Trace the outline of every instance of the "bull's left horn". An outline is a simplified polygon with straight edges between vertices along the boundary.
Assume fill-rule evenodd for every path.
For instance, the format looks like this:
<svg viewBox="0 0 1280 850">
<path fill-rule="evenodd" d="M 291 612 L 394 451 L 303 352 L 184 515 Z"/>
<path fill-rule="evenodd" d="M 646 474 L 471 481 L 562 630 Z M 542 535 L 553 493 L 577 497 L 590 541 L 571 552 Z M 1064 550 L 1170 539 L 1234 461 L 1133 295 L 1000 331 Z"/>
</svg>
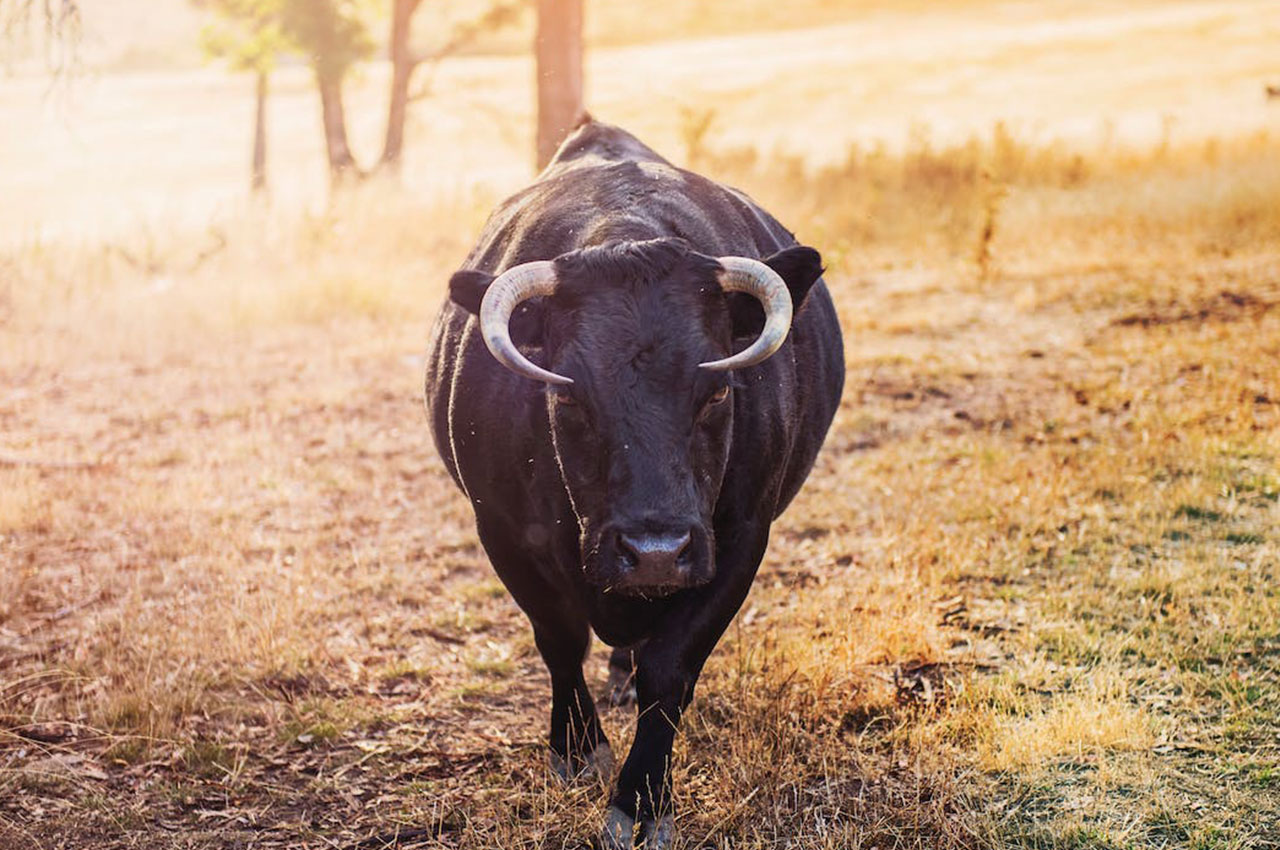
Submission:
<svg viewBox="0 0 1280 850">
<path fill-rule="evenodd" d="M 545 296 L 553 294 L 558 283 L 552 261 L 534 261 L 515 266 L 502 273 L 489 285 L 481 302 L 479 317 L 482 336 L 486 345 L 495 358 L 513 372 L 537 381 L 560 385 L 573 383 L 572 379 L 546 370 L 528 360 L 518 349 L 510 337 L 509 323 L 512 315 L 521 302 L 537 296 Z"/>
<path fill-rule="evenodd" d="M 720 287 L 726 292 L 735 291 L 750 294 L 761 302 L 766 317 L 762 332 L 750 346 L 736 354 L 719 360 L 698 364 L 703 368 L 715 371 L 728 371 L 757 364 L 772 356 L 785 341 L 792 321 L 793 309 L 791 295 L 783 279 L 765 263 L 753 259 L 729 256 L 717 258 L 723 269 L 719 276 Z"/>
</svg>

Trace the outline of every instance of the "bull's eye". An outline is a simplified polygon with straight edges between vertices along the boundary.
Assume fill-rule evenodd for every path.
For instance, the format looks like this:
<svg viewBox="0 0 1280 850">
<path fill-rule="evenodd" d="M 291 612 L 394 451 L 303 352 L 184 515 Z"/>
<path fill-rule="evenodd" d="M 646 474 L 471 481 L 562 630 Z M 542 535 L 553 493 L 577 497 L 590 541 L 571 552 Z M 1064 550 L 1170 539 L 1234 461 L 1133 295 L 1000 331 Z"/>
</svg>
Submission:
<svg viewBox="0 0 1280 850">
<path fill-rule="evenodd" d="M 724 384 L 721 388 L 717 389 L 707 401 L 698 416 L 698 420 L 705 420 L 718 405 L 723 405 L 724 399 L 728 398 L 728 384 Z"/>
<path fill-rule="evenodd" d="M 557 391 L 554 396 L 556 404 L 560 406 L 576 406 L 577 402 L 570 392 L 564 391 Z"/>
<path fill-rule="evenodd" d="M 707 400 L 698 415 L 698 421 L 704 423 L 709 422 L 713 411 L 728 398 L 730 391 L 730 387 L 726 385 L 718 388 Z"/>
</svg>

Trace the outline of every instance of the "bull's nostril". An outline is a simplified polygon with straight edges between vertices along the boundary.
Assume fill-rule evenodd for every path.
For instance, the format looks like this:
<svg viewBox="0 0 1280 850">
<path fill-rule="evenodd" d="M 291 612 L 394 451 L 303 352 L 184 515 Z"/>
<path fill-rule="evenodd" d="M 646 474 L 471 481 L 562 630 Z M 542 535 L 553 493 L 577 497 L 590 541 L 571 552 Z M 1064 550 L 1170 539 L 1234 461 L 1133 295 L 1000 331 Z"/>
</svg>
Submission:
<svg viewBox="0 0 1280 850">
<path fill-rule="evenodd" d="M 624 566 L 628 569 L 634 568 L 639 562 L 640 557 L 638 552 L 626 534 L 619 534 L 617 537 L 617 544 L 619 553 Z"/>
<path fill-rule="evenodd" d="M 690 566 L 693 560 L 693 549 L 691 535 L 686 533 L 684 545 L 680 549 L 676 557 L 676 566 L 686 569 Z"/>
</svg>

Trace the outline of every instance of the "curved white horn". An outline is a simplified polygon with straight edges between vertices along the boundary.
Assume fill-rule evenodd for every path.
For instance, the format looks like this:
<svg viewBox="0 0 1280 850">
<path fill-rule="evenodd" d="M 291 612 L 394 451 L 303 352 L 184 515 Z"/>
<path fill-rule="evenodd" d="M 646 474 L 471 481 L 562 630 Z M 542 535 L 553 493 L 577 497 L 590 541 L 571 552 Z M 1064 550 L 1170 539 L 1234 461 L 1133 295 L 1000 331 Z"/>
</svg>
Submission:
<svg viewBox="0 0 1280 850">
<path fill-rule="evenodd" d="M 534 261 L 512 267 L 495 278 L 487 289 L 481 303 L 479 316 L 481 332 L 486 345 L 495 358 L 513 372 L 537 381 L 560 385 L 573 383 L 572 379 L 553 373 L 529 361 L 516 347 L 510 336 L 509 322 L 514 311 L 520 303 L 532 297 L 551 295 L 558 284 L 552 261 Z"/>
<path fill-rule="evenodd" d="M 793 309 L 790 293 L 782 277 L 764 263 L 757 260 L 732 256 L 717 258 L 724 270 L 719 276 L 720 287 L 726 292 L 735 291 L 750 294 L 761 302 L 766 318 L 762 332 L 750 346 L 736 354 L 719 360 L 698 364 L 703 368 L 715 371 L 727 371 L 757 364 L 772 356 L 785 341 L 791 324 Z"/>
</svg>

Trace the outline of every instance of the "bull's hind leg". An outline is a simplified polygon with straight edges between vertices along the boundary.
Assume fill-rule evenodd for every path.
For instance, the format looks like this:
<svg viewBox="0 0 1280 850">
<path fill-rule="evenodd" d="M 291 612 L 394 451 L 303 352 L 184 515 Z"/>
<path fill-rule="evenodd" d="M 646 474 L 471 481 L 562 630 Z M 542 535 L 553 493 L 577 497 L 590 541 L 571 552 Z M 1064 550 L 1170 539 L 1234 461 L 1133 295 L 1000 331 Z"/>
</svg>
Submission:
<svg viewBox="0 0 1280 850">
<path fill-rule="evenodd" d="M 582 665 L 590 643 L 590 627 L 584 613 L 576 609 L 566 594 L 545 578 L 544 568 L 520 547 L 509 542 L 519 538 L 500 527 L 495 528 L 478 521 L 477 525 L 481 540 L 496 571 L 532 624 L 536 645 L 551 676 L 552 702 L 549 737 L 551 766 L 556 773 L 566 779 L 594 772 L 607 780 L 612 773 L 613 757 L 583 675 Z"/>
<path fill-rule="evenodd" d="M 585 620 L 572 623 L 561 623 L 551 626 L 534 623 L 535 641 L 551 675 L 552 687 L 552 703 L 549 738 L 552 769 L 566 781 L 579 776 L 595 774 L 608 782 L 613 770 L 612 751 L 599 721 L 592 697 L 583 677 L 582 664 L 589 645 L 589 630 Z"/>
<path fill-rule="evenodd" d="M 605 699 L 610 706 L 617 707 L 631 705 L 636 702 L 636 687 L 634 673 L 634 656 L 644 644 L 638 644 L 628 647 L 620 647 L 612 650 L 609 660 L 609 674 Z"/>
</svg>

